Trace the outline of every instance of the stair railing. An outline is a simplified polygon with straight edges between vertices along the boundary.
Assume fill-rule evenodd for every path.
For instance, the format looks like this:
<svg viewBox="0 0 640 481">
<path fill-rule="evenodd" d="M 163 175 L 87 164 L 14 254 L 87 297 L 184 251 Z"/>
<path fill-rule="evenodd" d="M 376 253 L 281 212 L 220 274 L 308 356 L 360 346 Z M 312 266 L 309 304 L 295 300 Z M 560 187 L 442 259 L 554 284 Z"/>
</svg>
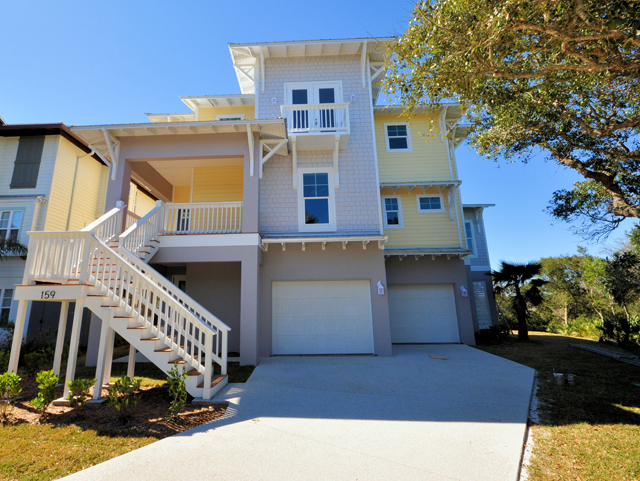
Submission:
<svg viewBox="0 0 640 481">
<path fill-rule="evenodd" d="M 157 239 L 159 234 L 162 230 L 164 219 L 164 207 L 162 201 L 157 201 L 156 206 L 148 213 L 119 236 L 120 246 L 124 247 L 130 252 L 139 257 L 141 253 L 150 242 Z"/>
</svg>

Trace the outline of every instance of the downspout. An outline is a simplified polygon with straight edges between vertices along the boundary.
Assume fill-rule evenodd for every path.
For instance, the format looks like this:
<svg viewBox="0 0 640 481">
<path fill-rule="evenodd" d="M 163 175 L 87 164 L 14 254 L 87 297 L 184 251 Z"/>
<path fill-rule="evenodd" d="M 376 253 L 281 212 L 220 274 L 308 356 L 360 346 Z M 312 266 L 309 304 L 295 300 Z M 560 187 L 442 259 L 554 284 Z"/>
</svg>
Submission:
<svg viewBox="0 0 640 481">
<path fill-rule="evenodd" d="M 460 189 L 458 185 L 457 192 L 453 195 L 454 208 L 456 212 L 456 219 L 459 238 L 459 244 L 461 248 L 463 248 L 461 231 L 460 222 L 460 213 L 458 210 L 458 206 L 457 197 Z M 452 155 L 451 148 L 451 143 L 448 137 L 445 137 L 445 141 L 447 146 L 447 150 L 450 172 L 450 177 L 452 182 L 455 182 L 453 171 L 452 162 L 455 157 L 455 154 Z"/>
<path fill-rule="evenodd" d="M 69 230 L 74 198 L 76 185 L 77 176 L 79 168 L 79 163 L 80 159 L 89 156 L 94 155 L 95 151 L 91 148 L 91 152 L 81 156 L 76 156 L 76 162 L 73 180 L 72 183 L 72 187 L 70 201 L 68 216 L 65 230 L 67 231 Z"/>
</svg>

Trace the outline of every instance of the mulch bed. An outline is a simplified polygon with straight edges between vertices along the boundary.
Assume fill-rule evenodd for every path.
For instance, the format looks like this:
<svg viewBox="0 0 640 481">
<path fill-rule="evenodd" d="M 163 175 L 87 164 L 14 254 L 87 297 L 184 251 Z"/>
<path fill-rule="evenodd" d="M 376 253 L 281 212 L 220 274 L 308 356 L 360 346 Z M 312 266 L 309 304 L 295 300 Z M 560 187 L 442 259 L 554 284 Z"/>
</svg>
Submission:
<svg viewBox="0 0 640 481">
<path fill-rule="evenodd" d="M 170 402 L 169 394 L 166 387 L 140 387 L 140 401 L 130 411 L 132 416 L 126 421 L 119 419 L 117 411 L 104 403 L 97 405 L 86 405 L 79 411 L 69 407 L 51 405 L 43 417 L 30 404 L 30 400 L 37 396 L 37 384 L 32 380 L 22 380 L 21 385 L 23 390 L 19 399 L 13 409 L 2 422 L 6 424 L 16 424 L 25 423 L 58 426 L 74 425 L 87 430 L 95 430 L 100 434 L 121 436 L 130 433 L 139 436 L 149 436 L 161 439 L 185 431 L 223 416 L 227 409 L 227 404 L 205 405 L 187 404 L 185 411 L 175 416 L 171 421 L 167 421 Z M 58 387 L 58 395 L 62 397 L 62 387 Z M 103 397 L 108 393 L 103 389 Z"/>
</svg>

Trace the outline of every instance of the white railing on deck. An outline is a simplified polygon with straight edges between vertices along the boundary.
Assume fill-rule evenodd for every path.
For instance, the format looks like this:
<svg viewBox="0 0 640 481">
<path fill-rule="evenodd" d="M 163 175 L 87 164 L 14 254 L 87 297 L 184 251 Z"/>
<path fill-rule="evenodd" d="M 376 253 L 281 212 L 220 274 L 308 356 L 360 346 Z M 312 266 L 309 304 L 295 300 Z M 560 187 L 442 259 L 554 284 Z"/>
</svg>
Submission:
<svg viewBox="0 0 640 481">
<path fill-rule="evenodd" d="M 159 200 L 155 207 L 142 218 L 132 225 L 123 233 L 119 236 L 120 246 L 124 247 L 135 255 L 140 257 L 140 251 L 145 249 L 152 240 L 157 240 L 158 235 L 162 232 L 164 219 L 163 214 L 163 203 Z"/>
<path fill-rule="evenodd" d="M 169 203 L 164 205 L 164 218 L 163 233 L 168 234 L 202 234 L 225 233 L 236 233 L 241 232 L 242 226 L 243 202 L 219 202 L 217 203 L 185 203 L 181 204 Z"/>
<path fill-rule="evenodd" d="M 115 214 L 111 211 L 100 218 L 102 223 L 93 222 L 90 229 L 72 232 L 30 232 L 29 252 L 23 283 L 29 284 L 35 281 L 60 281 L 76 280 L 81 284 L 88 284 L 98 288 L 121 308 L 134 317 L 135 321 L 149 330 L 204 377 L 204 386 L 210 386 L 213 373 L 213 362 L 220 364 L 222 374 L 226 374 L 227 358 L 227 336 L 230 328 L 122 246 L 118 253 L 96 237 L 96 233 L 109 240 Z M 204 398 L 209 397 L 210 392 L 205 388 Z"/>
<path fill-rule="evenodd" d="M 122 205 L 122 206 L 114 208 L 92 223 L 84 228 L 82 231 L 89 232 L 99 240 L 103 242 L 107 242 L 115 238 L 122 232 L 123 222 L 123 212 L 127 205 Z"/>
<path fill-rule="evenodd" d="M 289 133 L 304 133 L 339 132 L 345 133 L 349 132 L 349 103 L 340 103 L 342 104 L 281 105 L 281 116 L 287 120 L 287 129 Z"/>
<path fill-rule="evenodd" d="M 141 219 L 141 216 L 138 215 L 130 211 L 127 211 L 127 218 L 126 222 L 125 229 L 129 229 L 130 227 Z"/>
</svg>

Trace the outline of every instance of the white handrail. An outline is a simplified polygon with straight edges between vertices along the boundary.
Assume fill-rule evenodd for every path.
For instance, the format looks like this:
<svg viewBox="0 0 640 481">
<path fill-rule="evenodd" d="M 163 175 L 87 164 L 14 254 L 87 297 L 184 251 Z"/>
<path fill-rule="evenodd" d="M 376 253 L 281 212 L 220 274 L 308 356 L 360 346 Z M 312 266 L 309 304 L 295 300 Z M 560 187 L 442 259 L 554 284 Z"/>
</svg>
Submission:
<svg viewBox="0 0 640 481">
<path fill-rule="evenodd" d="M 89 232 L 102 242 L 107 242 L 119 235 L 122 231 L 123 212 L 127 205 L 123 205 L 114 208 L 84 228 L 82 231 Z"/>
<path fill-rule="evenodd" d="M 120 245 L 125 247 L 129 251 L 139 257 L 141 252 L 152 241 L 157 240 L 158 235 L 162 231 L 163 217 L 163 202 L 157 201 L 156 206 L 143 217 L 131 226 L 119 236 Z"/>
<path fill-rule="evenodd" d="M 125 228 L 125 230 L 130 228 L 130 227 L 141 219 L 141 216 L 138 215 L 128 210 L 127 213 L 127 218 Z"/>
<path fill-rule="evenodd" d="M 164 205 L 164 213 L 163 234 L 202 234 L 225 233 L 239 233 L 242 229 L 243 202 L 215 202 L 213 203 L 169 203 Z"/>
<path fill-rule="evenodd" d="M 307 104 L 285 105 L 281 105 L 281 114 L 283 118 L 287 119 L 287 128 L 289 133 L 311 133 L 328 132 L 349 133 L 350 129 L 349 112 L 350 103 L 332 104 Z"/>
</svg>

